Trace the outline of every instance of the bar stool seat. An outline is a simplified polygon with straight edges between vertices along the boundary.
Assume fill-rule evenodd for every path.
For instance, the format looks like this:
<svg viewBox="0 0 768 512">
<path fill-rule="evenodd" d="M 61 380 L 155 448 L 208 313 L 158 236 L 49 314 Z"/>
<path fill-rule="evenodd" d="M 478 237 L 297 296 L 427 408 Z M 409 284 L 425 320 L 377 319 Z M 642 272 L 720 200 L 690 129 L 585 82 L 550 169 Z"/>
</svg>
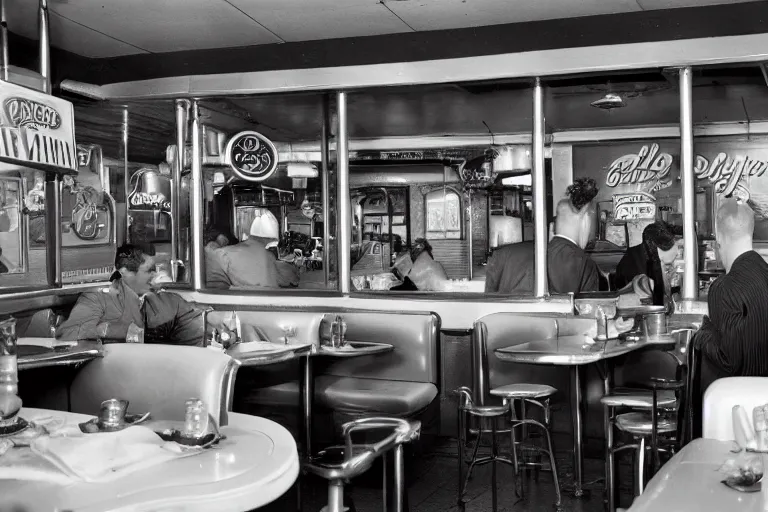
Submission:
<svg viewBox="0 0 768 512">
<path fill-rule="evenodd" d="M 620 430 L 636 436 L 650 436 L 652 433 L 653 422 L 651 414 L 643 412 L 631 412 L 629 413 L 621 414 L 616 417 L 616 427 Z M 677 429 L 677 420 L 673 417 L 660 416 L 657 420 L 657 432 L 661 434 L 675 433 Z"/>
<path fill-rule="evenodd" d="M 652 407 L 653 397 L 652 391 L 626 389 L 601 397 L 601 403 L 606 406 L 613 407 L 628 407 L 638 409 L 649 409 Z M 665 390 L 659 392 L 657 396 L 657 406 L 661 408 L 667 408 L 676 406 L 677 400 L 674 391 Z"/>
<path fill-rule="evenodd" d="M 532 399 L 548 397 L 556 393 L 557 389 L 551 386 L 543 384 L 518 383 L 516 384 L 511 384 L 495 388 L 490 391 L 491 395 L 509 399 Z"/>
<path fill-rule="evenodd" d="M 509 412 L 509 408 L 507 405 L 491 406 L 479 406 L 473 404 L 471 408 L 466 410 L 472 416 L 488 418 L 504 416 Z"/>
</svg>

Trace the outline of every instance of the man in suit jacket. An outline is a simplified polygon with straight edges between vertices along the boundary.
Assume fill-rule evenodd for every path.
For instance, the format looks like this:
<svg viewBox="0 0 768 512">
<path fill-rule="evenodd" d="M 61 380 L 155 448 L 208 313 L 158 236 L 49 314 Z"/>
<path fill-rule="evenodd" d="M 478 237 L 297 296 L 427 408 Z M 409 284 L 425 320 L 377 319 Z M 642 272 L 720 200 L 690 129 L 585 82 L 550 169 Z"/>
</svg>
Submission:
<svg viewBox="0 0 768 512">
<path fill-rule="evenodd" d="M 557 206 L 554 237 L 549 241 L 547 253 L 547 271 L 550 293 L 563 294 L 598 290 L 600 273 L 597 265 L 584 251 L 592 233 L 594 216 L 596 208 L 594 200 L 598 190 L 593 179 L 579 179 L 567 189 L 568 197 L 560 201 Z M 485 293 L 532 293 L 534 285 L 534 241 L 528 241 L 499 247 L 492 255 L 487 265 Z"/>
<path fill-rule="evenodd" d="M 748 205 L 732 199 L 724 202 L 718 210 L 716 218 L 716 247 L 727 274 L 719 278 L 711 285 L 708 296 L 708 316 L 704 317 L 703 323 L 693 342 L 695 347 L 701 354 L 699 389 L 694 395 L 694 415 L 701 413 L 701 401 L 708 386 L 716 379 L 731 376 L 768 376 L 768 315 L 764 312 L 768 301 L 768 266 L 761 255 L 753 250 L 754 213 Z M 701 422 L 694 419 L 694 430 Z"/>
</svg>

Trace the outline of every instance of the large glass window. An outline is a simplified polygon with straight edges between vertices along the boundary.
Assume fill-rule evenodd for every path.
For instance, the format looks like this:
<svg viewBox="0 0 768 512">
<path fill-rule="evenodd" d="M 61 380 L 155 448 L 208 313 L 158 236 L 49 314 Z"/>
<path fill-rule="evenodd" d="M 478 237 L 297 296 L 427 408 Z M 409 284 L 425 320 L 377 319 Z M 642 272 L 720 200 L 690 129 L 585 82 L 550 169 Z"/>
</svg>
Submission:
<svg viewBox="0 0 768 512">
<path fill-rule="evenodd" d="M 451 189 L 434 190 L 425 195 L 425 200 L 426 234 L 428 239 L 462 239 L 462 212 L 460 195 L 455 191 Z"/>
</svg>

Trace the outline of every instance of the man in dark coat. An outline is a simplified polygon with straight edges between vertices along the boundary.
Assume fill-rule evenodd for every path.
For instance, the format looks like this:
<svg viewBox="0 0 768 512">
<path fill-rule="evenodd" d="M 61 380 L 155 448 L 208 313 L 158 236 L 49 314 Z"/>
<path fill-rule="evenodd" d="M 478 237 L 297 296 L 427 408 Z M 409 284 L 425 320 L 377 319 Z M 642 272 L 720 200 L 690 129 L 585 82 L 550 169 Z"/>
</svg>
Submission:
<svg viewBox="0 0 768 512">
<path fill-rule="evenodd" d="M 701 355 L 699 387 L 693 394 L 694 434 L 700 433 L 700 418 L 703 395 L 709 385 L 718 378 L 733 376 L 768 376 L 768 316 L 765 311 L 768 300 L 768 264 L 753 248 L 754 214 L 749 206 L 734 199 L 725 201 L 718 210 L 716 218 L 716 247 L 727 274 L 719 278 L 711 285 L 708 296 L 708 316 L 704 317 L 703 324 L 693 341 L 695 348 Z"/>
<path fill-rule="evenodd" d="M 547 253 L 547 271 L 550 293 L 560 294 L 598 291 L 600 273 L 597 265 L 584 251 L 592 233 L 595 205 L 594 200 L 598 190 L 593 179 L 578 179 L 567 190 L 567 197 L 558 203 L 555 224 L 555 235 L 549 243 Z M 534 241 L 528 241 L 500 247 L 494 251 L 487 265 L 485 293 L 522 294 L 529 294 L 533 292 L 535 267 L 534 250 Z"/>
</svg>

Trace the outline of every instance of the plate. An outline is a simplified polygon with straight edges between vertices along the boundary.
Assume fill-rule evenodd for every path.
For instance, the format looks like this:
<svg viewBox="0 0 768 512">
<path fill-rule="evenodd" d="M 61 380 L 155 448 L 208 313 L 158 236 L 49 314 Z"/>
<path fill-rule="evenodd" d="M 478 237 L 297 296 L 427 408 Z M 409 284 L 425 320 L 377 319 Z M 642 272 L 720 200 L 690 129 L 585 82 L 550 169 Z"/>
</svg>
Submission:
<svg viewBox="0 0 768 512">
<path fill-rule="evenodd" d="M 0 427 L 0 437 L 7 437 L 15 435 L 23 431 L 29 427 L 29 422 L 21 417 L 17 417 L 17 421 L 11 425 Z"/>
<path fill-rule="evenodd" d="M 117 426 L 108 426 L 103 424 L 98 418 L 94 418 L 86 422 L 78 424 L 80 429 L 83 433 L 93 433 L 116 432 L 135 425 L 141 424 L 150 418 L 150 413 L 145 413 L 144 415 L 132 414 L 126 414 L 124 424 Z"/>
</svg>

